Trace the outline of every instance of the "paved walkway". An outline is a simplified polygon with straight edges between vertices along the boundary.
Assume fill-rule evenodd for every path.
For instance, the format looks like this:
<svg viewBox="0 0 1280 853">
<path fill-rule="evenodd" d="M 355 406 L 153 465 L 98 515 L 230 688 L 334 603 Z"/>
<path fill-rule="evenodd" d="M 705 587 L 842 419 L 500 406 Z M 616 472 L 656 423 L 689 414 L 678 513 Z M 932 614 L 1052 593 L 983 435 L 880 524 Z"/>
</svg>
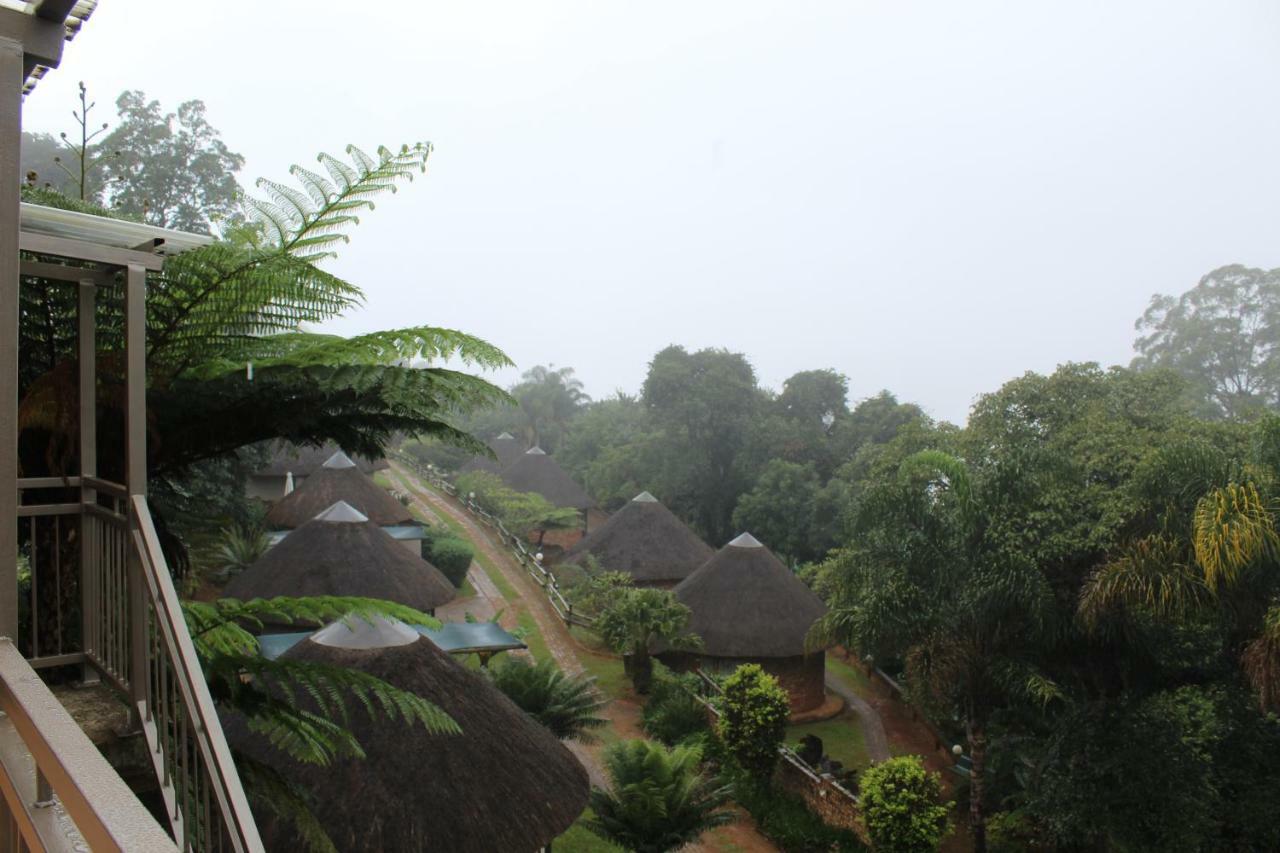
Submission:
<svg viewBox="0 0 1280 853">
<path fill-rule="evenodd" d="M 827 688 L 845 699 L 849 707 L 858 717 L 863 733 L 865 750 L 871 762 L 878 762 L 886 760 L 891 757 L 887 735 L 879 714 L 855 692 L 852 686 L 848 684 L 835 673 L 827 671 L 825 675 L 825 683 Z"/>
</svg>

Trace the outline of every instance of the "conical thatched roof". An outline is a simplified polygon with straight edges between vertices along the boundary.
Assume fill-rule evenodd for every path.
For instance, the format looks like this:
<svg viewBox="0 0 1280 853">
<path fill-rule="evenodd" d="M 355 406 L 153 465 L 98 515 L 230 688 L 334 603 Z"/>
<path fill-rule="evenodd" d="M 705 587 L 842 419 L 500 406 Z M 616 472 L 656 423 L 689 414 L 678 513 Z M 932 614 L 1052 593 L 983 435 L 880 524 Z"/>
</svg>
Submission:
<svg viewBox="0 0 1280 853">
<path fill-rule="evenodd" d="M 250 734 L 242 718 L 230 718 L 225 728 L 232 743 L 250 756 L 277 769 L 313 796 L 313 811 L 340 851 L 438 851 L 442 853 L 534 853 L 567 829 L 587 805 L 589 777 L 572 753 L 482 676 L 466 669 L 412 629 L 398 622 L 351 620 L 330 625 L 294 646 L 284 658 L 344 666 L 366 672 L 436 703 L 460 725 L 462 734 L 429 734 L 419 725 L 370 718 L 359 703 L 351 703 L 349 726 L 367 753 L 366 759 L 341 759 L 327 767 L 291 762 L 259 735 Z M 289 828 L 264 808 L 256 811 L 268 850 L 299 849 Z"/>
<path fill-rule="evenodd" d="M 342 450 L 335 443 L 328 443 L 319 447 L 294 445 L 284 442 L 278 442 L 273 449 L 273 457 L 264 467 L 254 472 L 255 476 L 284 476 L 290 472 L 296 477 L 307 477 L 314 473 L 336 452 Z M 385 459 L 373 460 L 356 454 L 352 459 L 363 473 L 369 474 L 390 467 Z"/>
<path fill-rule="evenodd" d="M 310 521 L 300 526 L 227 584 L 224 595 L 244 600 L 258 597 L 335 595 L 371 597 L 385 599 L 429 612 L 455 598 L 455 588 L 439 570 L 404 547 L 373 522 L 341 500 Z"/>
<path fill-rule="evenodd" d="M 524 445 L 507 431 L 486 443 L 493 452 L 496 459 L 485 456 L 475 456 L 459 469 L 460 474 L 482 471 L 497 474 L 520 458 L 524 451 Z"/>
<path fill-rule="evenodd" d="M 692 611 L 689 628 L 703 639 L 701 654 L 717 657 L 748 658 L 786 657 L 805 654 L 805 637 L 812 624 L 826 612 L 826 605 L 766 548 L 747 532 L 724 547 L 674 589 L 675 596 Z"/>
<path fill-rule="evenodd" d="M 589 555 L 596 557 L 603 569 L 628 573 L 641 583 L 681 581 L 714 555 L 714 551 L 668 509 L 648 492 L 643 492 L 625 505 L 601 526 L 577 543 L 563 558 L 563 562 L 573 563 Z"/>
<path fill-rule="evenodd" d="M 265 517 L 266 524 L 273 529 L 293 529 L 301 526 L 338 501 L 345 501 L 380 526 L 388 526 L 413 523 L 414 519 L 410 511 L 359 469 L 357 465 L 342 451 L 337 451 L 314 473 L 306 478 L 297 488 L 275 504 Z"/>
<path fill-rule="evenodd" d="M 586 493 L 554 460 L 537 446 L 528 450 L 514 463 L 502 471 L 501 476 L 508 486 L 520 492 L 534 492 L 540 494 L 557 507 L 590 508 L 594 503 Z"/>
</svg>

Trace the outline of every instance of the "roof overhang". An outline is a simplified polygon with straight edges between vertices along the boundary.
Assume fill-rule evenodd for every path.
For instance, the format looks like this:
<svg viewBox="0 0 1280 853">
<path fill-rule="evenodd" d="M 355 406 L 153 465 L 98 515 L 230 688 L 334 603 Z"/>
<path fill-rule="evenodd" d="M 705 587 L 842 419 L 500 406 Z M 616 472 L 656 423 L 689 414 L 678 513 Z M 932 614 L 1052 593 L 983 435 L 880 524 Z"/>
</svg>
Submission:
<svg viewBox="0 0 1280 853">
<path fill-rule="evenodd" d="M 23 94 L 29 93 L 48 70 L 60 64 L 64 43 L 74 39 L 96 8 L 98 0 L 0 0 L 0 36 L 20 43 L 23 48 Z"/>
</svg>

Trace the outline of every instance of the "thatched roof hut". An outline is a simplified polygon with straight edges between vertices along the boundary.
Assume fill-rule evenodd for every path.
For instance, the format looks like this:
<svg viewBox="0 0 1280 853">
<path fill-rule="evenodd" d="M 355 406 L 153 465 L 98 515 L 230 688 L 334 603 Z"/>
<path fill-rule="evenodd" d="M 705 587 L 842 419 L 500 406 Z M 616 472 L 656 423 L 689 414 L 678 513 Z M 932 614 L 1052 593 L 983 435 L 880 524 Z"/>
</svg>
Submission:
<svg viewBox="0 0 1280 853">
<path fill-rule="evenodd" d="M 713 550 L 667 508 L 648 492 L 642 492 L 566 553 L 562 562 L 572 563 L 593 555 L 603 569 L 629 573 L 638 585 L 669 585 L 683 580 L 714 555 Z"/>
<path fill-rule="evenodd" d="M 584 510 L 594 505 L 590 497 L 554 460 L 538 447 L 533 447 L 523 453 L 518 460 L 502 471 L 501 476 L 508 486 L 517 491 L 538 493 L 554 505 L 560 507 L 569 507 Z"/>
<path fill-rule="evenodd" d="M 439 570 L 405 548 L 366 516 L 340 500 L 275 545 L 229 583 L 224 592 L 225 596 L 244 599 L 290 596 L 342 595 L 381 598 L 429 612 L 455 598 L 455 588 Z"/>
<path fill-rule="evenodd" d="M 295 479 L 309 476 L 314 473 L 341 448 L 331 442 L 318 447 L 296 445 L 280 442 L 275 446 L 273 456 L 264 467 L 254 472 L 255 475 L 284 477 L 288 473 L 292 473 Z M 353 461 L 362 472 L 369 474 L 389 467 L 389 463 L 384 459 L 371 459 L 355 454 Z"/>
<path fill-rule="evenodd" d="M 806 653 L 805 639 L 813 623 L 826 613 L 826 606 L 800 579 L 749 533 L 743 533 L 717 552 L 714 556 L 673 589 L 676 598 L 692 610 L 689 629 L 704 641 L 697 655 L 713 669 L 727 669 L 743 662 L 758 662 L 778 678 L 791 695 L 793 710 L 806 710 L 823 702 L 823 653 Z"/>
<path fill-rule="evenodd" d="M 461 467 L 458 473 L 462 474 L 481 471 L 497 474 L 518 460 L 525 450 L 523 443 L 507 432 L 503 432 L 487 443 L 495 457 L 476 455 Z"/>
<path fill-rule="evenodd" d="M 339 500 L 346 502 L 379 526 L 412 524 L 415 520 L 410 511 L 359 469 L 356 463 L 342 451 L 337 451 L 317 470 L 289 494 L 274 505 L 264 519 L 271 529 L 292 529 L 302 526 Z"/>
<path fill-rule="evenodd" d="M 588 803 L 588 774 L 570 751 L 484 678 L 459 664 L 412 628 L 389 620 L 351 620 L 330 625 L 293 647 L 285 658 L 355 668 L 426 698 L 448 713 L 462 729 L 461 734 L 429 734 L 418 725 L 370 717 L 360 703 L 351 703 L 349 726 L 367 753 L 366 759 L 343 758 L 326 767 L 292 762 L 271 746 L 263 736 L 250 733 L 242 718 L 228 719 L 226 727 L 231 743 L 256 760 L 269 764 L 313 796 L 313 811 L 340 851 L 438 851 L 442 853 L 531 853 L 542 848 L 571 826 Z M 264 808 L 257 812 L 267 849 L 299 849 L 291 829 Z"/>
</svg>

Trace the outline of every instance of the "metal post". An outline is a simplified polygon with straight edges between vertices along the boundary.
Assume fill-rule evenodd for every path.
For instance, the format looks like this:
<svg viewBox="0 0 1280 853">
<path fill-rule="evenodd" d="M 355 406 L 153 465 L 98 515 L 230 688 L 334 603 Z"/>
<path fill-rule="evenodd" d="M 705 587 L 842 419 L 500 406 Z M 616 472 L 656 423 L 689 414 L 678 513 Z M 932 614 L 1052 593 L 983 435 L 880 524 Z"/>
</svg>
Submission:
<svg viewBox="0 0 1280 853">
<path fill-rule="evenodd" d="M 127 268 L 125 287 L 126 410 L 126 485 L 129 496 L 146 495 L 147 464 L 146 453 L 145 268 L 131 263 Z M 148 671 L 146 590 L 141 561 L 130 540 L 128 548 L 130 647 L 130 686 L 133 712 L 141 714 L 147 702 Z M 129 527 L 136 530 L 137 520 L 129 508 Z"/>
<path fill-rule="evenodd" d="M 21 117 L 21 93 L 25 76 L 23 46 L 11 38 L 0 38 L 0 200 L 0 280 L 0 635 L 16 639 L 18 628 L 17 573 L 17 454 L 18 296 L 20 263 L 18 251 Z"/>
<path fill-rule="evenodd" d="M 80 551 L 81 645 L 82 651 L 98 653 L 102 650 L 95 647 L 95 622 L 100 593 L 96 585 L 100 570 L 100 553 L 97 537 L 89 535 L 89 527 L 96 522 L 84 508 L 97 502 L 96 490 L 84 482 L 84 478 L 97 476 L 96 391 L 96 285 L 92 279 L 79 282 L 78 324 L 79 412 L 81 495 L 80 530 Z M 99 679 L 97 670 L 89 663 L 82 666 L 82 682 L 95 684 Z"/>
</svg>

